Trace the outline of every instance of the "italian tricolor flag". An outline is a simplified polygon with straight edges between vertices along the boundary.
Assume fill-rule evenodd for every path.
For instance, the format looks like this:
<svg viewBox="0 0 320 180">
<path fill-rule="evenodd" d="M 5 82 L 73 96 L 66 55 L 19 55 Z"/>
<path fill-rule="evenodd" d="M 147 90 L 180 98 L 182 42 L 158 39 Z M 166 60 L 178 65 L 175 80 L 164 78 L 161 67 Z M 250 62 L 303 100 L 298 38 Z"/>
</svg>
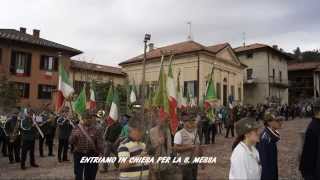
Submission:
<svg viewBox="0 0 320 180">
<path fill-rule="evenodd" d="M 110 125 L 114 123 L 116 121 L 118 121 L 119 117 L 119 96 L 117 90 L 118 89 L 114 89 L 113 94 L 112 102 L 108 118 L 107 119 L 107 124 Z"/>
<path fill-rule="evenodd" d="M 73 108 L 76 113 L 81 116 L 82 114 L 86 109 L 86 86 L 83 86 L 83 88 L 76 100 L 73 103 Z"/>
<path fill-rule="evenodd" d="M 87 104 L 87 109 L 92 110 L 94 110 L 96 107 L 95 93 L 93 88 L 91 86 L 90 91 L 90 98 Z"/>
<path fill-rule="evenodd" d="M 63 105 L 64 99 L 69 97 L 74 91 L 73 87 L 72 86 L 71 82 L 66 71 L 65 71 L 64 67 L 62 63 L 60 63 L 59 68 L 59 74 L 58 91 L 56 101 L 56 111 L 59 111 Z"/>
<path fill-rule="evenodd" d="M 177 94 L 175 81 L 173 76 L 172 63 L 172 57 L 171 55 L 170 62 L 168 72 L 167 85 L 167 89 L 169 104 L 170 121 L 170 125 L 172 134 L 175 134 L 176 131 L 178 126 L 178 119 L 176 109 L 177 111 Z"/>
<path fill-rule="evenodd" d="M 209 80 L 209 81 L 207 85 L 205 97 L 204 102 L 205 109 L 207 109 L 211 107 L 211 103 L 217 99 L 215 90 L 214 85 L 213 79 L 212 78 L 214 69 L 213 67 L 210 75 Z"/>
<path fill-rule="evenodd" d="M 131 86 L 130 93 L 130 104 L 132 104 L 136 102 L 137 101 L 136 94 L 136 89 L 134 81 L 133 80 L 133 85 Z"/>
<path fill-rule="evenodd" d="M 159 75 L 159 82 L 158 80 L 159 86 L 156 92 L 154 99 L 154 105 L 160 108 L 160 118 L 162 118 L 162 120 L 165 116 L 170 114 L 169 107 L 169 103 L 167 91 L 166 82 L 166 77 L 165 73 L 163 69 L 163 62 L 164 56 L 162 56 L 161 59 L 161 63 Z"/>
</svg>

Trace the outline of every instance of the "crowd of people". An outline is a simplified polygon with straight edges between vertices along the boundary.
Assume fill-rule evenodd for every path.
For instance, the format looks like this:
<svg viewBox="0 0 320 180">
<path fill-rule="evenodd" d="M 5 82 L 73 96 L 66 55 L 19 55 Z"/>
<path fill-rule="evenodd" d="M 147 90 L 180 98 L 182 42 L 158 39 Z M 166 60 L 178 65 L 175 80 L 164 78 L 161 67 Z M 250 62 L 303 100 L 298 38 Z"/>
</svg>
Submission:
<svg viewBox="0 0 320 180">
<path fill-rule="evenodd" d="M 37 112 L 30 109 L 13 109 L 6 118 L 2 116 L 0 132 L 0 142 L 2 146 L 2 153 L 4 157 L 8 156 L 8 163 L 19 163 L 22 170 L 27 170 L 26 160 L 29 153 L 30 166 L 35 168 L 39 167 L 35 158 L 35 141 L 38 140 L 39 156 L 56 156 L 59 163 L 69 160 L 69 151 L 73 154 L 74 172 L 76 180 L 86 179 L 91 180 L 95 179 L 98 170 L 102 173 L 108 173 L 110 164 L 80 163 L 82 157 L 108 157 L 113 156 L 118 157 L 144 157 L 142 156 L 192 158 L 203 155 L 203 144 L 215 144 L 215 135 L 222 134 L 227 138 L 235 137 L 232 147 L 231 164 L 229 179 L 261 179 L 265 180 L 278 179 L 278 162 L 277 142 L 281 139 L 278 131 L 281 127 L 283 121 L 293 119 L 298 116 L 312 116 L 313 120 L 307 130 L 299 168 L 305 179 L 320 179 L 319 147 L 320 117 L 320 100 L 312 104 L 300 105 L 290 105 L 260 104 L 256 106 L 231 104 L 224 106 L 209 109 L 194 107 L 179 110 L 179 127 L 174 133 L 170 130 L 169 115 L 164 114 L 155 109 L 143 114 L 138 110 L 134 110 L 130 113 L 124 115 L 117 121 L 111 121 L 104 116 L 99 116 L 96 112 L 87 110 L 78 117 L 74 115 L 70 109 L 65 107 L 58 113 L 54 113 L 48 110 Z M 127 161 L 121 163 L 115 162 L 114 167 L 119 170 L 119 179 L 197 179 L 198 164 L 192 163 L 182 163 L 177 166 L 172 164 L 153 164 L 131 163 Z M 146 130 L 146 124 L 141 120 L 149 118 L 151 113 L 152 121 L 150 127 Z M 58 148 L 57 155 L 54 154 L 53 145 L 58 141 Z M 46 145 L 48 154 L 44 154 L 44 145 Z"/>
</svg>

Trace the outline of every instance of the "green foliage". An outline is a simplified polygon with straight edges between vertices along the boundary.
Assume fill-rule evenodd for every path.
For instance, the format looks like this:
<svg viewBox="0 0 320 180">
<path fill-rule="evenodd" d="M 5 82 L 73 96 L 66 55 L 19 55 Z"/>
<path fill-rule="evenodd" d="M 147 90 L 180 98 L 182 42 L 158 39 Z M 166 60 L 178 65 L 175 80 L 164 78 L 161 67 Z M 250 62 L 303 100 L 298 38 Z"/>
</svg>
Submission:
<svg viewBox="0 0 320 180">
<path fill-rule="evenodd" d="M 296 59 L 294 60 L 307 61 L 320 61 L 320 51 L 316 49 L 311 51 L 312 50 L 304 51 L 302 52 L 298 46 L 297 48 L 293 50 L 293 54 L 290 53 L 289 55 L 293 56 Z"/>
<path fill-rule="evenodd" d="M 17 88 L 13 82 L 8 81 L 6 77 L 1 77 L 0 80 L 0 111 L 1 109 L 5 112 L 7 112 L 11 109 L 17 106 L 17 102 L 18 103 L 20 98 L 19 96 L 19 92 Z"/>
</svg>

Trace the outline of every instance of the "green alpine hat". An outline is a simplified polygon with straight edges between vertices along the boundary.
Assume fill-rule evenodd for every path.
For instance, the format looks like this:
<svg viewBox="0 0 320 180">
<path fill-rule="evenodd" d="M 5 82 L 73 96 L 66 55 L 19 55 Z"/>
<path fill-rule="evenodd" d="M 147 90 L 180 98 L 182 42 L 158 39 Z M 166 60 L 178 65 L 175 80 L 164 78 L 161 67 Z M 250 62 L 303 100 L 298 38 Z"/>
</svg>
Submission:
<svg viewBox="0 0 320 180">
<path fill-rule="evenodd" d="M 254 118 L 248 117 L 246 117 L 239 120 L 239 121 L 235 123 L 235 127 L 237 135 L 240 136 L 245 134 L 251 131 L 252 130 L 257 129 L 263 126 L 257 122 L 256 121 Z"/>
</svg>

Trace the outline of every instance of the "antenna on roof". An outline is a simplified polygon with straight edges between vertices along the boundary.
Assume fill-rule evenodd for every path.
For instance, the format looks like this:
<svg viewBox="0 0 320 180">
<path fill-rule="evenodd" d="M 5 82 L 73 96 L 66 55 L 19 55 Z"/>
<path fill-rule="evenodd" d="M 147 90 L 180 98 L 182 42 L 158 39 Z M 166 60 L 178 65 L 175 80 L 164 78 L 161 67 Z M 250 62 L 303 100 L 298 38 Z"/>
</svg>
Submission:
<svg viewBox="0 0 320 180">
<path fill-rule="evenodd" d="M 192 22 L 190 21 L 187 22 L 188 28 L 188 35 L 187 39 L 189 40 L 193 40 L 192 33 L 192 28 L 191 30 L 192 26 Z"/>
<path fill-rule="evenodd" d="M 246 33 L 244 32 L 242 33 L 243 39 L 243 47 L 247 46 L 246 45 Z"/>
</svg>

